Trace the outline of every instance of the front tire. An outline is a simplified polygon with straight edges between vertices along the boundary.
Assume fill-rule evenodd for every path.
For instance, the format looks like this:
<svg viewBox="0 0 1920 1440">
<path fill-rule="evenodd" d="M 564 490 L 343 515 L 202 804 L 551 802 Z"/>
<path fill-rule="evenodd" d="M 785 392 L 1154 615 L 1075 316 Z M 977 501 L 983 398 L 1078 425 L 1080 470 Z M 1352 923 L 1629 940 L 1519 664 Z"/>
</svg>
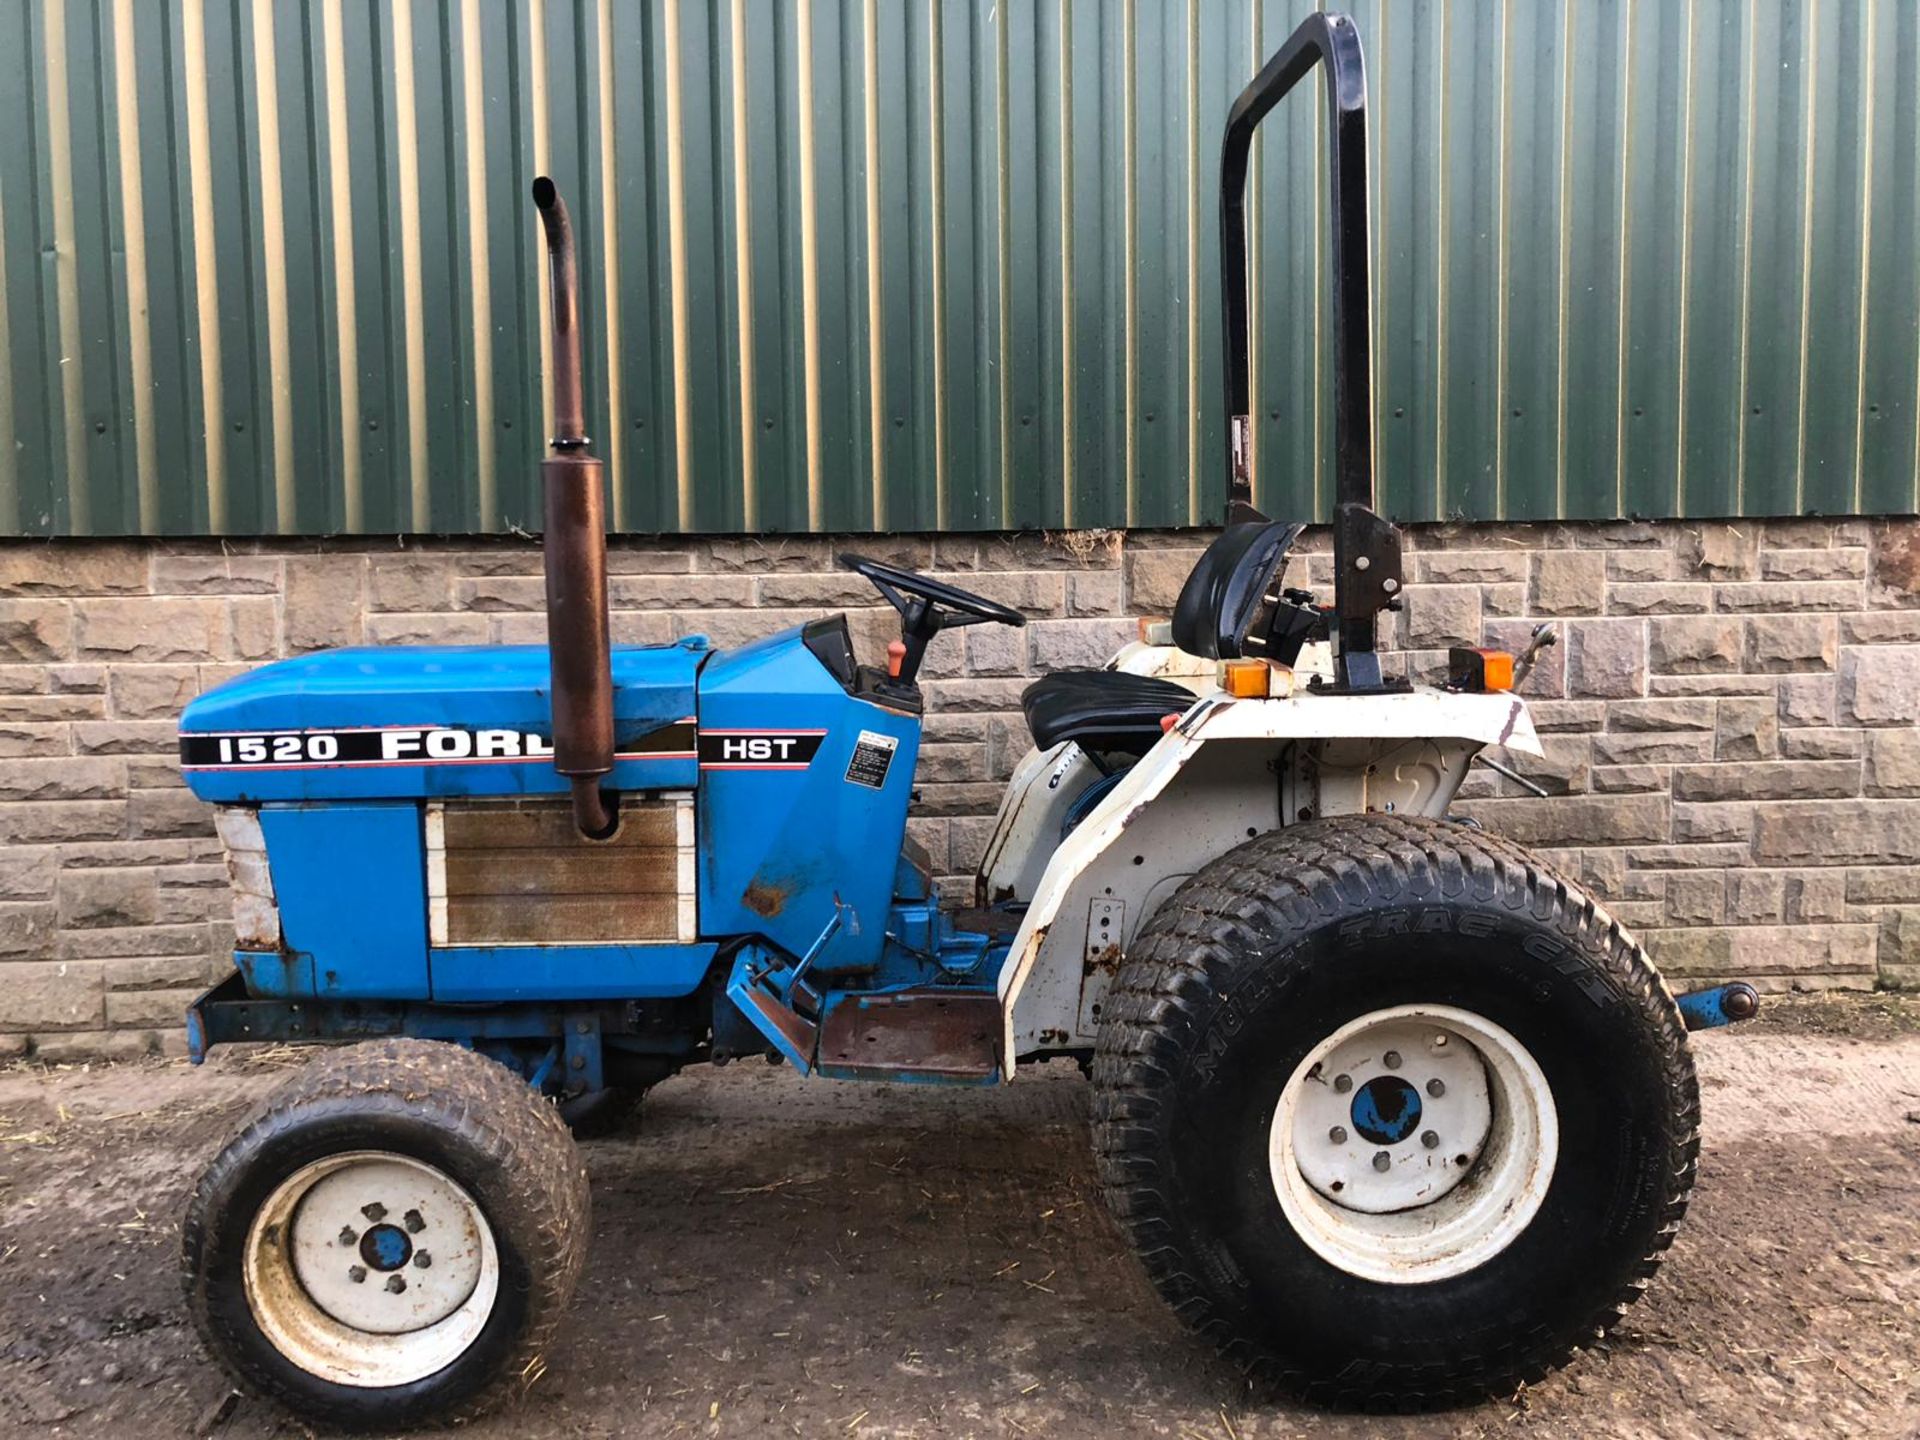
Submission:
<svg viewBox="0 0 1920 1440">
<path fill-rule="evenodd" d="M 389 1429 L 477 1415 L 533 1381 L 578 1277 L 588 1236 L 588 1189 L 574 1143 L 553 1107 L 502 1066 L 452 1044 L 395 1039 L 326 1052 L 274 1093 L 202 1174 L 183 1226 L 183 1271 L 190 1313 L 204 1342 L 242 1387 L 276 1400 L 305 1419 L 330 1426 Z"/>
<path fill-rule="evenodd" d="M 1698 1093 L 1679 1012 L 1644 952 L 1589 898 L 1517 847 L 1458 824 L 1366 815 L 1324 821 L 1262 836 L 1201 870 L 1142 929 L 1108 998 L 1095 1061 L 1095 1142 L 1108 1199 L 1157 1286 L 1186 1321 L 1252 1370 L 1319 1404 L 1410 1412 L 1466 1402 L 1536 1379 L 1615 1323 L 1653 1275 L 1685 1209 L 1697 1162 Z"/>
</svg>

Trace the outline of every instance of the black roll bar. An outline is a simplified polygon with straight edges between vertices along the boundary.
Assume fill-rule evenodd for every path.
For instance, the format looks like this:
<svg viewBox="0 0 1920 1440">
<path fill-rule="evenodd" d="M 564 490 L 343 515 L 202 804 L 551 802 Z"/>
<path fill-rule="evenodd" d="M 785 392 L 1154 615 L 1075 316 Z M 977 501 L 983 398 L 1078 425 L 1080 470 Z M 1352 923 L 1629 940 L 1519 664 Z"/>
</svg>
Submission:
<svg viewBox="0 0 1920 1440">
<path fill-rule="evenodd" d="M 1340 13 L 1315 13 L 1304 20 L 1234 101 L 1228 116 L 1221 154 L 1221 237 L 1229 451 L 1228 523 L 1262 516 L 1252 506 L 1250 467 L 1250 331 L 1244 202 L 1250 149 L 1255 130 L 1275 105 L 1318 65 L 1324 74 L 1328 110 L 1334 366 L 1336 499 L 1335 526 L 1338 685 L 1350 689 L 1378 689 L 1382 683 L 1375 651 L 1376 614 L 1394 604 L 1402 586 L 1398 533 L 1374 512 L 1373 409 L 1371 381 L 1366 86 L 1362 43 L 1352 18 Z"/>
<path fill-rule="evenodd" d="M 1372 505 L 1369 258 L 1365 75 L 1361 43 L 1353 21 L 1343 14 L 1309 15 L 1238 96 L 1228 115 L 1221 157 L 1221 232 L 1232 500 L 1249 505 L 1250 330 L 1244 200 L 1251 142 L 1262 119 L 1318 64 L 1324 69 L 1329 117 L 1336 459 L 1339 501 Z"/>
</svg>

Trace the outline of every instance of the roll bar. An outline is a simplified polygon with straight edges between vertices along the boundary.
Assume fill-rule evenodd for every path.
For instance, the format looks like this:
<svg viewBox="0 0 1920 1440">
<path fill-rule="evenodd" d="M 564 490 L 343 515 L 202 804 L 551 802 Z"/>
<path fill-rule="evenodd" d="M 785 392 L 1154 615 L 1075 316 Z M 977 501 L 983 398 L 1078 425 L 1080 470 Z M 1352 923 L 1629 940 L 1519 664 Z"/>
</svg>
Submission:
<svg viewBox="0 0 1920 1440">
<path fill-rule="evenodd" d="M 1366 87 L 1362 45 L 1354 21 L 1342 13 L 1316 13 L 1304 20 L 1234 101 L 1228 115 L 1221 155 L 1221 231 L 1226 391 L 1229 446 L 1228 523 L 1263 518 L 1252 504 L 1250 468 L 1250 332 L 1244 200 L 1250 148 L 1255 131 L 1273 107 L 1318 65 L 1324 74 L 1328 108 L 1334 365 L 1336 499 L 1334 522 L 1338 689 L 1378 689 L 1382 683 L 1375 647 L 1377 614 L 1396 603 L 1402 584 L 1398 531 L 1376 514 L 1372 451 L 1374 420 L 1371 382 Z"/>
</svg>

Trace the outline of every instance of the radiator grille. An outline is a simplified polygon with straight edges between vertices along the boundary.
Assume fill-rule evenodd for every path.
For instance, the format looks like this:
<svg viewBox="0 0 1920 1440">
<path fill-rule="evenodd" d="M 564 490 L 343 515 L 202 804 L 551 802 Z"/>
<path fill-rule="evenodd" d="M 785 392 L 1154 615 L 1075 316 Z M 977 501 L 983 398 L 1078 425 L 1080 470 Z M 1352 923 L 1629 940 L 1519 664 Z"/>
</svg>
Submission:
<svg viewBox="0 0 1920 1440">
<path fill-rule="evenodd" d="M 578 834 L 565 801 L 460 801 L 431 805 L 426 816 L 432 942 L 439 946 L 602 944 L 690 941 L 696 938 L 692 802 L 686 795 L 623 798 L 618 832 L 608 841 L 588 841 Z"/>
</svg>

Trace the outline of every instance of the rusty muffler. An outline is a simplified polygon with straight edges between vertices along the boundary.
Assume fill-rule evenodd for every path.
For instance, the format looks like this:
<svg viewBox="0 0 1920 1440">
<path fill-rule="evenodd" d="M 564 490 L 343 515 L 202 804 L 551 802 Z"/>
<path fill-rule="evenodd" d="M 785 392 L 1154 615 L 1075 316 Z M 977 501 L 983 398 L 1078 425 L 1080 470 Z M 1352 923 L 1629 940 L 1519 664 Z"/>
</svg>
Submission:
<svg viewBox="0 0 1920 1440">
<path fill-rule="evenodd" d="M 577 265 L 568 209 L 550 178 L 535 179 L 531 191 L 544 228 L 549 260 L 552 324 L 554 433 L 541 467 L 544 496 L 544 562 L 551 679 L 551 708 L 555 769 L 570 781 L 574 819 L 582 835 L 602 839 L 614 830 L 617 816 L 599 782 L 613 769 L 615 739 L 605 547 L 605 498 L 601 461 L 587 453 L 581 371 Z"/>
</svg>

